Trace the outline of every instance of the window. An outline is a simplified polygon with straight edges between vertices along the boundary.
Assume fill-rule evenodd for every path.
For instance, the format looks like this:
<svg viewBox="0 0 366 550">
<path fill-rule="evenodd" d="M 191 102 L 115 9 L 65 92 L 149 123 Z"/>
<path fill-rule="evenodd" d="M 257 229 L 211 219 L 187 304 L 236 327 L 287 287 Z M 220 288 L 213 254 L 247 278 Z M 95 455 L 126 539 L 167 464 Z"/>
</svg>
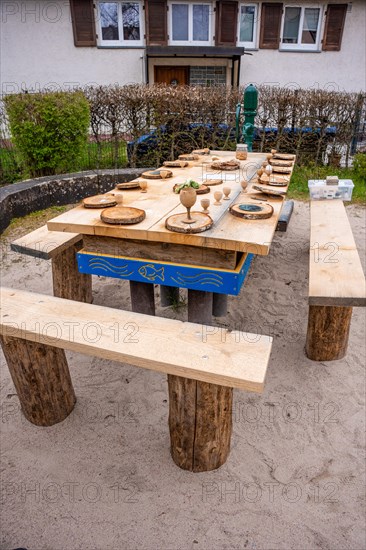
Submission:
<svg viewBox="0 0 366 550">
<path fill-rule="evenodd" d="M 176 45 L 188 45 L 186 43 L 200 45 L 211 45 L 211 24 L 212 10 L 210 4 L 186 3 L 174 3 L 170 4 L 169 8 L 170 18 L 170 29 L 169 33 L 170 37 L 170 43 Z"/>
<path fill-rule="evenodd" d="M 240 4 L 239 10 L 238 37 L 238 41 L 240 45 L 249 48 L 256 48 L 256 31 L 258 16 L 258 6 L 255 4 Z"/>
<path fill-rule="evenodd" d="M 315 50 L 319 49 L 319 37 L 321 17 L 321 11 L 319 7 L 310 7 L 286 6 L 284 12 L 282 27 L 281 49 L 296 49 Z"/>
<path fill-rule="evenodd" d="M 116 46 L 121 45 L 142 45 L 141 5 L 137 2 L 99 2 L 99 40 L 102 45 Z"/>
</svg>

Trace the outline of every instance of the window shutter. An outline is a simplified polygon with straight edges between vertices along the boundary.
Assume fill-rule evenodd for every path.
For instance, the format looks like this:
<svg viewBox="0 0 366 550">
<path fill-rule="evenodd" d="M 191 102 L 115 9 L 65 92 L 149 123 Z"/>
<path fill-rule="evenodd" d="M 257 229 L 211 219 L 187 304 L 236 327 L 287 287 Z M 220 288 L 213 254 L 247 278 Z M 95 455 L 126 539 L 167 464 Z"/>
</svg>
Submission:
<svg viewBox="0 0 366 550">
<path fill-rule="evenodd" d="M 347 4 L 328 4 L 326 14 L 326 18 L 323 42 L 323 50 L 330 51 L 340 51 L 342 38 L 347 8 Z"/>
<path fill-rule="evenodd" d="M 146 32 L 147 45 L 167 45 L 167 0 L 148 0 L 145 4 Z"/>
<path fill-rule="evenodd" d="M 283 3 L 268 3 L 264 2 L 262 5 L 261 15 L 260 32 L 259 47 L 263 49 L 278 49 L 280 42 L 280 35 L 281 21 L 283 9 Z"/>
<path fill-rule="evenodd" d="M 70 0 L 70 5 L 74 38 L 74 43 L 76 47 L 87 46 L 96 46 L 96 36 L 94 15 L 93 0 Z"/>
<path fill-rule="evenodd" d="M 216 19 L 215 42 L 217 46 L 235 46 L 237 41 L 238 11 L 238 1 L 222 0 L 216 3 Z"/>
</svg>

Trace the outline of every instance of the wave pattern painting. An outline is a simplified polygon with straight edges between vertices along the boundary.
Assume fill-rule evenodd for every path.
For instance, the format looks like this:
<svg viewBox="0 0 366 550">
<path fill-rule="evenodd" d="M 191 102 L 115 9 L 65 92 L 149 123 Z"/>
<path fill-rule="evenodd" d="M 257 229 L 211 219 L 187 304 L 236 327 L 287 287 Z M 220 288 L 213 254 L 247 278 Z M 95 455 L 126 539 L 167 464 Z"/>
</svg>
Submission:
<svg viewBox="0 0 366 550">
<path fill-rule="evenodd" d="M 177 271 L 175 278 L 172 276 L 172 280 L 178 284 L 185 285 L 193 284 L 197 285 L 197 284 L 202 286 L 209 285 L 217 286 L 218 287 L 223 286 L 223 277 L 215 273 L 211 272 L 206 272 L 193 276 L 184 275 Z"/>
<path fill-rule="evenodd" d="M 89 267 L 93 269 L 97 269 L 103 271 L 107 273 L 113 273 L 121 277 L 127 277 L 131 275 L 134 271 L 129 271 L 130 267 L 126 264 L 119 267 L 116 266 L 105 258 L 100 257 L 98 258 L 93 258 L 89 259 L 88 263 Z"/>
</svg>

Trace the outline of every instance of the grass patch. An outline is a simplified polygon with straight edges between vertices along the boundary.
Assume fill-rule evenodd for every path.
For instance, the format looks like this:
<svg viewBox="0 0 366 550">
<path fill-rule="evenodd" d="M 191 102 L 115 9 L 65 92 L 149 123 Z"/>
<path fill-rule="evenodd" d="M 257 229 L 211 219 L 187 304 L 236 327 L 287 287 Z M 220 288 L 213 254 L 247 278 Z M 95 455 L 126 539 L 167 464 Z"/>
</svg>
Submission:
<svg viewBox="0 0 366 550">
<path fill-rule="evenodd" d="M 81 153 L 76 161 L 65 170 L 62 172 L 75 172 L 99 169 L 114 169 L 126 167 L 128 163 L 127 152 L 127 146 L 125 141 L 121 141 L 116 144 L 109 142 L 103 142 L 99 144 L 90 141 Z M 31 178 L 32 176 L 24 165 L 21 156 L 15 148 L 0 148 L 0 185 L 6 185 Z"/>
<path fill-rule="evenodd" d="M 354 184 L 352 199 L 352 203 L 366 204 L 366 180 L 365 176 L 356 171 L 352 168 L 337 168 L 325 166 L 299 166 L 295 165 L 292 175 L 287 197 L 291 199 L 304 200 L 309 200 L 308 180 L 313 179 L 325 179 L 327 175 L 337 175 L 341 179 L 351 179 Z"/>
</svg>

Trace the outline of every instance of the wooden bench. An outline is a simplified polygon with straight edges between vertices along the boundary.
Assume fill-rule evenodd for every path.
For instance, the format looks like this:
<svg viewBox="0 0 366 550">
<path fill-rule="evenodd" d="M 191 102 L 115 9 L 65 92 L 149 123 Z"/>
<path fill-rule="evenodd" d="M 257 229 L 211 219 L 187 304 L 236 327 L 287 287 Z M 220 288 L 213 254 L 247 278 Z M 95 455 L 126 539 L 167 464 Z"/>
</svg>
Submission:
<svg viewBox="0 0 366 550">
<path fill-rule="evenodd" d="M 11 243 L 11 250 L 31 256 L 47 260 L 51 260 L 52 267 L 53 289 L 54 295 L 58 297 L 84 302 L 91 303 L 92 299 L 92 288 L 91 275 L 83 274 L 79 273 L 77 263 L 76 254 L 82 247 L 82 236 L 74 233 L 67 233 L 55 231 L 49 231 L 46 225 L 18 239 Z"/>
<path fill-rule="evenodd" d="M 169 423 L 171 435 L 171 450 L 173 458 L 183 468 L 195 471 L 214 469 L 224 463 L 229 453 L 232 424 L 231 397 L 227 402 L 225 390 L 235 388 L 262 393 L 273 339 L 268 336 L 254 335 L 225 329 L 108 308 L 14 289 L 1 288 L 0 340 L 24 414 L 29 421 L 39 426 L 49 426 L 64 420 L 73 409 L 76 400 L 64 349 L 166 373 L 179 380 L 204 382 L 194 402 L 186 403 L 186 396 L 170 387 L 169 391 L 170 405 Z M 194 422 L 181 429 L 180 418 L 184 406 L 193 409 Z M 175 457 L 191 446 L 191 462 L 182 464 Z M 217 399 L 207 401 L 204 394 L 212 387 L 217 388 Z"/>
<path fill-rule="evenodd" d="M 323 201 L 311 201 L 310 206 L 311 219 L 309 293 L 309 314 L 306 347 L 307 356 L 311 359 L 318 361 L 327 361 L 341 359 L 346 354 L 353 306 L 366 306 L 366 298 L 365 277 L 345 208 L 342 200 L 325 200 Z"/>
</svg>

